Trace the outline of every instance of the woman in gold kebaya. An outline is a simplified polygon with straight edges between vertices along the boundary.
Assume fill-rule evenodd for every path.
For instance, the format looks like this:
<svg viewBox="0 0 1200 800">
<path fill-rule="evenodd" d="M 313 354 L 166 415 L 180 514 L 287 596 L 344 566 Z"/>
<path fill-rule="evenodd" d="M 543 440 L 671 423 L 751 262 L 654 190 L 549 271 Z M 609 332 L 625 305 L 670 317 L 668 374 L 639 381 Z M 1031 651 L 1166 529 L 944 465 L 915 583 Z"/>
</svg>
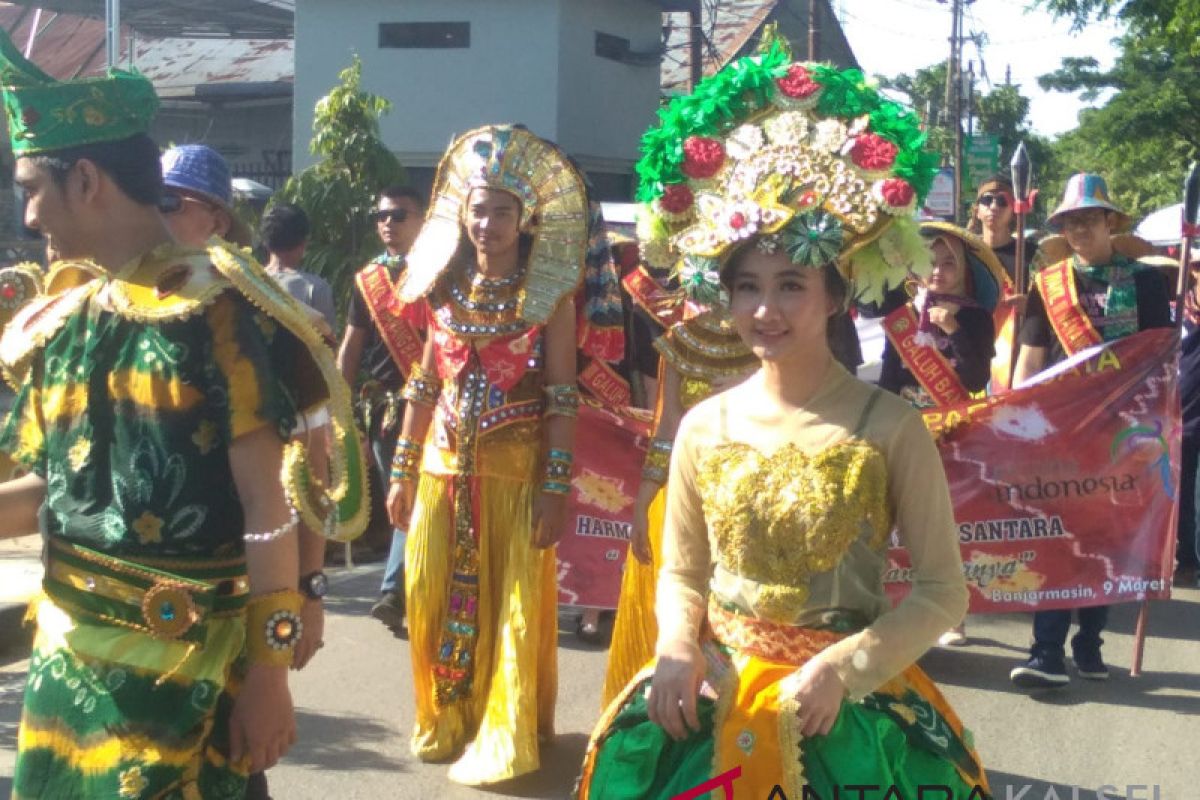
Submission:
<svg viewBox="0 0 1200 800">
<path fill-rule="evenodd" d="M 744 59 L 672 104 L 644 140 L 642 198 L 662 216 L 661 234 L 688 270 L 697 270 L 727 290 L 732 324 L 761 365 L 748 379 L 695 405 L 680 422 L 670 461 L 657 606 L 656 661 L 632 679 L 607 708 L 590 742 L 579 787 L 580 800 L 666 799 L 697 790 L 736 797 L 833 796 L 840 786 L 873 785 L 904 797 L 923 785 L 946 786 L 955 800 L 987 795 L 986 779 L 967 731 L 915 661 L 965 610 L 967 600 L 948 489 L 937 450 L 918 413 L 898 398 L 855 379 L 832 356 L 826 328 L 854 292 L 865 301 L 877 301 L 909 274 L 929 272 L 929 253 L 910 214 L 938 163 L 924 152 L 916 117 L 875 93 L 857 72 L 794 62 L 777 46 L 761 56 Z M 882 588 L 887 545 L 893 530 L 911 555 L 915 577 L 909 596 L 893 609 Z"/>
<path fill-rule="evenodd" d="M 588 236 L 588 208 L 582 180 L 556 149 L 522 128 L 495 126 L 468 132 L 453 144 L 440 165 L 431 209 L 410 253 L 408 268 L 397 291 L 409 302 L 424 296 L 430 308 L 429 335 L 421 364 L 404 388 L 408 405 L 393 465 L 388 503 L 393 523 L 409 530 L 406 589 L 417 711 L 411 750 L 424 761 L 451 761 L 450 778 L 466 784 L 493 784 L 539 768 L 539 743 L 552 735 L 556 690 L 556 594 L 554 545 L 564 526 L 578 398 L 575 367 L 575 311 L 570 299 L 581 277 Z"/>
</svg>

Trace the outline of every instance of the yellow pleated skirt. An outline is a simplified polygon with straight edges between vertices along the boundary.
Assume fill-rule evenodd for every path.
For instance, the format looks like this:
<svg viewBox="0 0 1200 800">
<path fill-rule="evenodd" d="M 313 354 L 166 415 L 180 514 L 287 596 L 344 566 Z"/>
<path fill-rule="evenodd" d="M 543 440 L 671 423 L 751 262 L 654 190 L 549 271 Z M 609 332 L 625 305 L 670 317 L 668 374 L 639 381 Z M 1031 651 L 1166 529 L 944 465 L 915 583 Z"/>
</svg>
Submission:
<svg viewBox="0 0 1200 800">
<path fill-rule="evenodd" d="M 406 594 L 417 716 L 410 749 L 422 761 L 451 762 L 450 779 L 468 785 L 495 783 L 539 769 L 539 739 L 552 736 L 557 687 L 557 593 L 554 549 L 540 550 L 531 545 L 534 482 L 493 477 L 471 477 L 478 552 L 478 607 L 470 689 L 460 699 L 439 705 L 435 683 L 449 610 L 455 546 L 453 476 L 422 473 L 406 548 Z"/>
<path fill-rule="evenodd" d="M 653 656 L 658 632 L 655 614 L 656 586 L 658 572 L 661 566 L 661 553 L 665 512 L 665 489 L 660 489 L 648 509 L 648 533 L 651 549 L 651 564 L 643 564 L 630 554 L 626 558 L 602 696 L 602 707 L 606 708 L 625 688 L 639 671 L 649 663 Z"/>
</svg>

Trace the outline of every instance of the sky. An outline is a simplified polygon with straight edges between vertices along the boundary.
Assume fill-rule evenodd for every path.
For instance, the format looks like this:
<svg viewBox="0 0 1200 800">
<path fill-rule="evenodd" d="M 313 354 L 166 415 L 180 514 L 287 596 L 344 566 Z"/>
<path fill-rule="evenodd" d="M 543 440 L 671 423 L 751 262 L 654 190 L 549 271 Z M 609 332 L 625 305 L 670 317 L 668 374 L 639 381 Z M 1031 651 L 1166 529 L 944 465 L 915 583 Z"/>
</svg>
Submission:
<svg viewBox="0 0 1200 800">
<path fill-rule="evenodd" d="M 1056 20 L 1043 10 L 1027 10 L 1021 0 L 974 0 L 967 7 L 963 30 L 968 37 L 973 31 L 985 33 L 988 40 L 982 49 L 982 65 L 993 84 L 1003 84 L 1006 67 L 1011 66 L 1012 80 L 1031 101 L 1030 121 L 1034 131 L 1051 137 L 1076 127 L 1078 111 L 1089 106 L 1075 95 L 1042 91 L 1036 82 L 1037 77 L 1057 69 L 1063 56 L 1095 56 L 1103 66 L 1111 66 L 1118 50 L 1110 41 L 1121 32 L 1114 22 L 1092 23 L 1082 31 L 1072 32 L 1068 20 Z M 949 54 L 950 5 L 932 0 L 834 0 L 843 21 L 843 30 L 861 66 L 868 75 L 892 75 L 908 72 L 940 62 Z M 974 61 L 976 76 L 981 74 L 981 53 L 969 41 L 964 48 L 964 71 L 968 61 Z M 976 88 L 986 93 L 989 84 L 977 79 Z"/>
</svg>

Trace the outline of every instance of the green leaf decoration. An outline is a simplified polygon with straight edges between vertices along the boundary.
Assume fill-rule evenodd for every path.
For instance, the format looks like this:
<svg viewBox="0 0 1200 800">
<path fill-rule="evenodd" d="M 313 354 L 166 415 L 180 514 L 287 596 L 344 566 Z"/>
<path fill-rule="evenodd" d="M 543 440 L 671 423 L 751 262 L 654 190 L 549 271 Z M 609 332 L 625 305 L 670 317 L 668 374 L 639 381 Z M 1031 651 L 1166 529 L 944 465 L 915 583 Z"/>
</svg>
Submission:
<svg viewBox="0 0 1200 800">
<path fill-rule="evenodd" d="M 685 181 L 681 168 L 684 158 L 682 142 L 690 136 L 720 136 L 745 121 L 748 117 L 770 104 L 777 95 L 776 79 L 786 74 L 791 62 L 790 50 L 782 39 L 776 37 L 766 44 L 762 56 L 742 58 L 699 84 L 691 95 L 678 97 L 658 112 L 659 124 L 646 132 L 642 139 L 642 157 L 636 168 L 639 177 L 638 202 L 650 203 L 662 195 L 665 185 Z M 940 161 L 938 154 L 924 150 L 926 138 L 915 112 L 885 97 L 869 84 L 860 69 L 841 70 L 826 64 L 807 64 L 811 77 L 823 87 L 814 112 L 820 116 L 848 121 L 867 116 L 871 131 L 900 148 L 891 174 L 910 182 L 920 203 L 930 189 Z"/>
<path fill-rule="evenodd" d="M 843 245 L 844 233 L 841 223 L 833 216 L 824 212 L 812 212 L 798 215 L 781 231 L 782 243 L 789 257 L 794 264 L 811 268 L 818 268 L 835 261 Z"/>
</svg>

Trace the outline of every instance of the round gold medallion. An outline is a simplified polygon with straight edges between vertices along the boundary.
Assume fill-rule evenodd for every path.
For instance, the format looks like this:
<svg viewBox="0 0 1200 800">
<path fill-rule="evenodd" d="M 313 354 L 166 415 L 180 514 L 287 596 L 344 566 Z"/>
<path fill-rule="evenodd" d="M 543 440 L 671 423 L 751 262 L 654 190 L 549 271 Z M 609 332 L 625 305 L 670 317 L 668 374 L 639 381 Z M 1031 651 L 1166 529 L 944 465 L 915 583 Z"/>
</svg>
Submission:
<svg viewBox="0 0 1200 800">
<path fill-rule="evenodd" d="M 182 588 L 165 584 L 156 584 L 146 591 L 141 604 L 144 619 L 152 634 L 163 638 L 174 639 L 178 638 L 188 631 L 198 619 L 198 613 L 190 594 Z"/>
</svg>

